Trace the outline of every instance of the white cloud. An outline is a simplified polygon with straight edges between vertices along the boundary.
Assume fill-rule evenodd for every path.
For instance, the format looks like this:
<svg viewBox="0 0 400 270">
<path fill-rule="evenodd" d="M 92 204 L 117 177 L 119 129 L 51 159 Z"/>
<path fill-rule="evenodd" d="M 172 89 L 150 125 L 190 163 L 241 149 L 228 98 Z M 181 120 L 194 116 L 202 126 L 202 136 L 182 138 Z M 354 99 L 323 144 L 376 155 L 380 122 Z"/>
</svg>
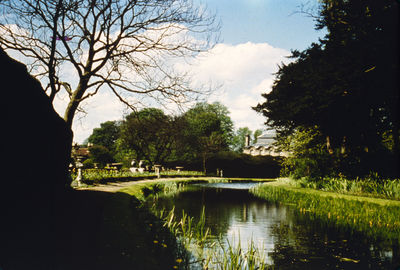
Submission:
<svg viewBox="0 0 400 270">
<path fill-rule="evenodd" d="M 251 93 L 255 94 L 260 95 L 263 93 L 270 92 L 268 91 L 272 90 L 272 86 L 274 81 L 274 79 L 269 77 L 268 78 L 263 80 L 258 84 L 251 89 Z"/>
<path fill-rule="evenodd" d="M 257 81 L 262 80 L 276 71 L 277 65 L 284 60 L 283 56 L 289 55 L 289 52 L 285 50 L 273 47 L 266 43 L 259 43 L 257 44 L 250 42 L 236 45 L 222 44 L 218 44 L 209 52 L 200 54 L 196 59 L 193 65 L 195 65 L 194 70 L 197 74 L 197 79 L 206 81 L 211 78 L 221 80 L 226 83 L 233 82 L 237 83 L 239 77 L 243 83 L 257 79 Z M 248 77 L 245 75 L 251 75 Z M 177 67 L 182 68 L 182 66 Z"/>
<path fill-rule="evenodd" d="M 193 77 L 193 85 L 198 86 L 207 86 L 211 84 L 222 86 L 213 93 L 208 99 L 209 102 L 219 101 L 229 108 L 231 118 L 234 122 L 236 128 L 242 127 L 246 126 L 253 130 L 258 129 L 263 129 L 266 119 L 262 116 L 250 108 L 254 106 L 263 101 L 261 94 L 270 91 L 275 76 L 274 74 L 278 69 L 278 64 L 289 61 L 286 57 L 291 54 L 287 51 L 279 48 L 275 48 L 266 43 L 259 43 L 257 44 L 248 42 L 243 44 L 234 45 L 226 44 L 218 44 L 209 53 L 201 53 L 189 64 L 184 61 L 177 61 L 174 65 L 175 69 L 181 72 L 189 71 Z M 125 107 L 111 92 L 105 89 L 94 97 L 88 100 L 84 107 L 88 114 L 80 120 L 78 115 L 73 126 L 76 141 L 81 142 L 91 134 L 93 129 L 105 121 L 122 119 Z M 167 113 L 176 110 L 176 105 L 172 104 L 166 104 Z"/>
<path fill-rule="evenodd" d="M 119 101 L 115 95 L 106 89 L 103 90 L 83 104 L 84 109 L 88 114 L 83 114 L 81 113 L 75 116 L 72 128 L 74 132 L 74 141 L 81 143 L 92 134 L 93 129 L 99 127 L 101 123 L 108 121 L 121 120 L 126 109 L 125 105 Z"/>
<path fill-rule="evenodd" d="M 231 113 L 231 117 L 237 128 L 246 126 L 254 130 L 264 127 L 265 118 L 250 108 L 264 101 L 261 96 L 261 93 L 270 92 L 278 66 L 282 62 L 288 62 L 287 56 L 291 53 L 283 49 L 273 47 L 266 43 L 247 43 L 235 45 L 223 44 L 218 44 L 208 53 L 201 54 L 196 60 L 194 64 L 190 67 L 195 79 L 194 83 L 200 85 L 206 82 L 212 81 L 216 83 L 222 83 L 222 87 L 208 99 L 211 101 L 219 101 L 228 107 Z M 178 68 L 183 69 L 184 67 L 181 63 Z"/>
</svg>

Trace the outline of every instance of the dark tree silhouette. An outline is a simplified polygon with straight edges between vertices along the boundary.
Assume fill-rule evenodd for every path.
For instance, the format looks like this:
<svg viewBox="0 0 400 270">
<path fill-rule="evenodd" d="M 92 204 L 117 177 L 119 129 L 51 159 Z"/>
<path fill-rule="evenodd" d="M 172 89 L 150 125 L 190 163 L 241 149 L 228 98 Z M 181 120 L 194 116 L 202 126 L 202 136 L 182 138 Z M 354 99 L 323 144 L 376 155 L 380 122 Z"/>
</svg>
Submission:
<svg viewBox="0 0 400 270">
<path fill-rule="evenodd" d="M 399 105 L 398 76 L 399 72 L 398 51 L 398 21 L 399 3 L 390 0 L 378 1 L 336 1 L 326 0 L 321 3 L 320 15 L 316 16 L 318 28 L 326 28 L 329 34 L 318 44 L 313 44 L 304 52 L 292 51 L 292 57 L 296 60 L 289 64 L 280 66 L 271 92 L 261 95 L 267 100 L 254 108 L 267 118 L 267 124 L 276 128 L 285 136 L 300 128 L 312 128 L 317 127 L 325 138 L 327 151 L 331 154 L 338 152 L 344 158 L 352 156 L 352 162 L 363 164 L 366 170 L 373 170 L 372 161 L 389 149 L 396 158 L 399 152 Z"/>
</svg>

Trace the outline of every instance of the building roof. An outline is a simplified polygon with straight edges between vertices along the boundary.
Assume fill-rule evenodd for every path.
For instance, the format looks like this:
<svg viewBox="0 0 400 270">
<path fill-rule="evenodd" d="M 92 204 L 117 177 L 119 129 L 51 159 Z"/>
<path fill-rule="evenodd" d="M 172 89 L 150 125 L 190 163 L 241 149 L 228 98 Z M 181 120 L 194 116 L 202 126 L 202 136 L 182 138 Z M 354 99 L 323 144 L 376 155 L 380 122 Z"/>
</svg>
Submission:
<svg viewBox="0 0 400 270">
<path fill-rule="evenodd" d="M 88 157 L 90 152 L 89 149 L 90 148 L 79 148 L 77 149 L 72 149 L 72 155 L 80 156 L 84 157 Z"/>
<path fill-rule="evenodd" d="M 275 132 L 268 131 L 264 133 L 257 137 L 257 142 L 255 143 L 250 145 L 250 147 L 270 147 L 275 141 Z"/>
</svg>

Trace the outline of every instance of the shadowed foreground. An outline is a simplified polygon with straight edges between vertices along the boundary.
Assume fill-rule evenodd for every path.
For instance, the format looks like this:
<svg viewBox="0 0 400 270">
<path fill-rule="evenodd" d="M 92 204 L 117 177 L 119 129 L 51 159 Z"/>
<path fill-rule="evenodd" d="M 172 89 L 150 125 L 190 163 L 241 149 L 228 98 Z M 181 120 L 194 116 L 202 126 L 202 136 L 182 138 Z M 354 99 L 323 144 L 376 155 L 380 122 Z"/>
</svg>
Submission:
<svg viewBox="0 0 400 270">
<path fill-rule="evenodd" d="M 170 248 L 163 248 L 153 242 L 156 238 L 166 237 L 169 245 L 175 241 L 173 236 L 168 236 L 167 232 L 159 232 L 156 226 L 150 228 L 149 224 L 157 224 L 156 218 L 144 209 L 140 208 L 135 200 L 128 195 L 121 193 L 109 193 L 89 191 L 74 191 L 69 195 L 73 202 L 72 207 L 66 206 L 65 213 L 59 220 L 60 224 L 66 221 L 70 230 L 65 230 L 63 245 L 59 245 L 59 269 L 171 269 L 174 262 L 174 257 Z"/>
<path fill-rule="evenodd" d="M 12 232 L 14 247 L 7 251 L 7 256 L 0 264 L 4 270 L 15 269 L 172 269 L 174 262 L 173 248 L 176 240 L 159 226 L 159 221 L 143 208 L 140 208 L 135 200 L 131 196 L 121 193 L 112 193 L 93 191 L 71 191 L 57 198 L 57 207 L 55 216 L 42 217 L 42 225 L 52 224 L 49 230 L 39 232 L 27 226 L 23 228 L 16 226 L 22 233 Z M 30 224 L 29 220 L 35 218 L 35 213 L 21 213 L 27 220 L 26 225 Z M 168 248 L 153 243 L 154 239 L 167 244 Z"/>
</svg>

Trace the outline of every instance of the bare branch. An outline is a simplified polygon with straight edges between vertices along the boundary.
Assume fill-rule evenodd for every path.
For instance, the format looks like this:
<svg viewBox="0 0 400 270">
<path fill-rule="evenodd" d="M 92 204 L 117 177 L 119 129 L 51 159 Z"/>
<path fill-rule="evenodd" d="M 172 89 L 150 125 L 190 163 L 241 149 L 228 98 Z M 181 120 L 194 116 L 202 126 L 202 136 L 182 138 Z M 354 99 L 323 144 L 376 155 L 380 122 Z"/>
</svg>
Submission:
<svg viewBox="0 0 400 270">
<path fill-rule="evenodd" d="M 133 1 L 103 0 L 9 0 L 0 2 L 1 13 L 0 20 L 0 44 L 4 49 L 17 51 L 30 60 L 26 63 L 33 75 L 46 81 L 46 90 L 51 99 L 60 93 L 61 89 L 65 89 L 70 99 L 65 116 L 67 123 L 71 124 L 75 111 L 79 111 L 79 103 L 97 94 L 102 87 L 107 87 L 125 104 L 131 108 L 127 96 L 151 98 L 161 103 L 169 101 L 179 104 L 190 97 L 204 94 L 208 91 L 191 89 L 189 75 L 184 73 L 178 74 L 172 64 L 179 58 L 191 57 L 212 48 L 211 37 L 219 28 L 214 15 L 208 14 L 206 10 L 193 4 L 191 0 L 137 0 Z M 77 78 L 70 78 L 61 72 L 63 64 L 70 64 L 74 69 Z M 78 82 L 76 89 L 70 88 Z"/>
</svg>

